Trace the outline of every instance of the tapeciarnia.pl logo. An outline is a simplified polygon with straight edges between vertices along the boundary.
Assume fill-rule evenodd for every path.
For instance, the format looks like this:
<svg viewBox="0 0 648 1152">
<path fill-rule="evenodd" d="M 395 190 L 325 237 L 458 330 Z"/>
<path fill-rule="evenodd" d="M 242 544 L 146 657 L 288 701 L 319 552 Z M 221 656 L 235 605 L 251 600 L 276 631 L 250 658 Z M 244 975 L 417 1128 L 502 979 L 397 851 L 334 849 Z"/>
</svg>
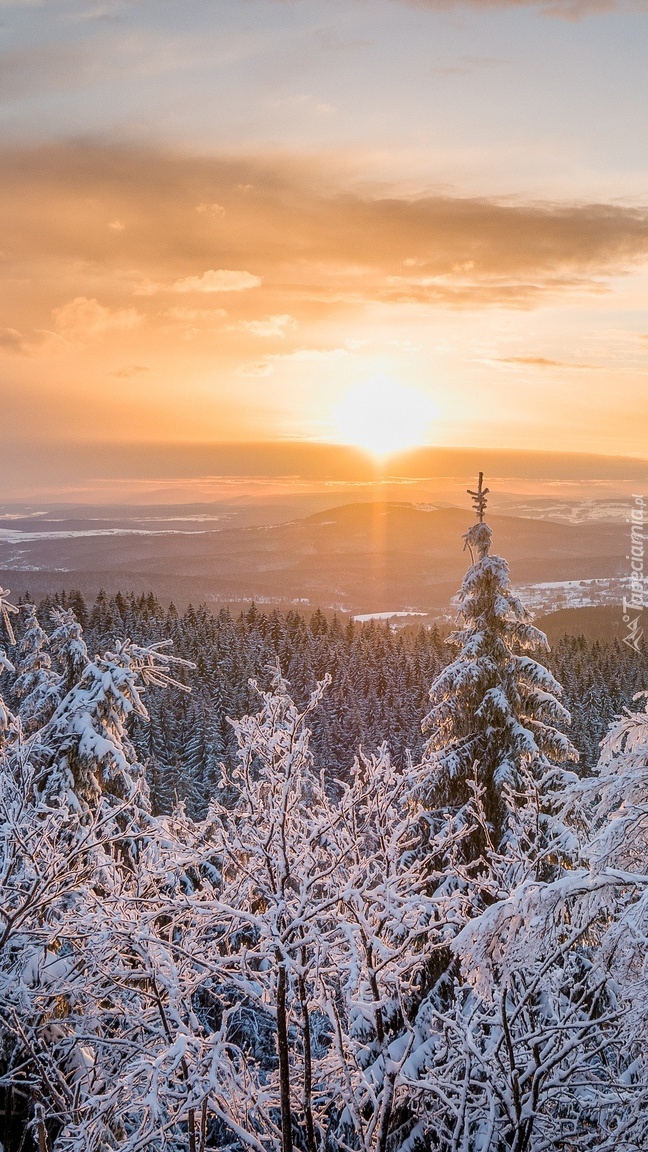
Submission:
<svg viewBox="0 0 648 1152">
<path fill-rule="evenodd" d="M 630 553 L 626 558 L 630 563 L 630 598 L 623 597 L 623 621 L 627 628 L 627 633 L 623 639 L 624 643 L 639 653 L 644 630 L 642 624 L 642 613 L 645 606 L 645 581 L 644 566 L 645 544 L 644 525 L 646 521 L 644 496 L 632 494 L 634 503 L 628 523 L 631 527 L 630 538 Z"/>
</svg>

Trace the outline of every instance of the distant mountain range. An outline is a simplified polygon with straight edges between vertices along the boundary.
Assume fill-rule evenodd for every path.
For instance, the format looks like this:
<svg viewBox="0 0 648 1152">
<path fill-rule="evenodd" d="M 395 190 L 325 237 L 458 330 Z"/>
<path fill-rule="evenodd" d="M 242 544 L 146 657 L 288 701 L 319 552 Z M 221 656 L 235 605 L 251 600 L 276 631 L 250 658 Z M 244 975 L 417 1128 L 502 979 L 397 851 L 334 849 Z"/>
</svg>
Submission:
<svg viewBox="0 0 648 1152">
<path fill-rule="evenodd" d="M 0 522 L 0 579 L 18 594 L 28 590 L 36 597 L 63 587 L 75 587 L 92 596 L 103 586 L 107 591 L 155 591 L 162 599 L 174 599 L 179 607 L 202 599 L 213 605 L 254 600 L 264 604 L 314 606 L 357 614 L 414 611 L 447 618 L 451 601 L 469 561 L 461 540 L 472 519 L 469 511 L 451 507 L 426 507 L 392 501 L 343 504 L 285 521 L 286 510 L 202 505 L 170 508 L 79 508 L 5 514 Z M 496 514 L 488 518 L 494 533 L 494 549 L 509 560 L 513 581 L 521 587 L 538 612 L 585 603 L 620 602 L 628 547 L 627 526 L 595 513 L 583 523 Z"/>
</svg>

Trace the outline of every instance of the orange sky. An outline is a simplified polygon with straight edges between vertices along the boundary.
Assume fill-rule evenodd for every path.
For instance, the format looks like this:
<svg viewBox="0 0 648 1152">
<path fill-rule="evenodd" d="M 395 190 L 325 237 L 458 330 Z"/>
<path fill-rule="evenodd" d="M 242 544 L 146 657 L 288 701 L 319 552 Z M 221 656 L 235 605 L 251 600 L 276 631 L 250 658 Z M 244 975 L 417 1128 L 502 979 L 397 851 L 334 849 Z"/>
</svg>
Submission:
<svg viewBox="0 0 648 1152">
<path fill-rule="evenodd" d="M 648 321 L 648 212 L 641 194 L 645 173 L 606 141 L 615 132 L 575 97 L 560 130 L 547 77 L 547 111 L 543 122 L 534 85 L 544 85 L 540 73 L 510 77 L 470 55 L 479 29 L 513 58 L 550 56 L 554 43 L 569 42 L 579 54 L 582 84 L 590 86 L 606 52 L 603 16 L 591 15 L 574 25 L 514 4 L 482 12 L 379 0 L 283 5 L 271 0 L 251 0 L 239 18 L 230 11 L 212 59 L 198 56 L 195 0 L 186 6 L 189 29 L 179 32 L 180 0 L 162 7 L 52 2 L 44 6 L 3 4 L 5 77 L 0 166 L 0 396 L 4 435 L 37 448 L 44 441 L 226 441 L 278 439 L 345 440 L 339 414 L 347 391 L 383 379 L 425 394 L 431 415 L 418 432 L 422 443 L 645 455 L 648 441 Z M 438 139 L 426 139 L 416 93 L 405 91 L 408 39 L 425 34 L 430 57 L 444 43 L 449 62 L 437 61 L 437 82 L 461 84 L 454 101 L 425 102 Z M 290 35 L 305 34 L 351 43 L 328 64 L 320 62 L 306 100 L 306 73 L 284 63 Z M 362 36 L 384 38 L 374 51 L 387 52 L 390 27 L 399 35 L 381 85 L 362 57 Z M 487 83 L 497 107 L 479 150 L 471 133 Z M 619 131 L 626 130 L 636 97 L 631 60 L 624 105 L 616 108 Z M 646 16 L 615 13 L 613 48 Z M 515 96 L 526 111 L 527 139 L 518 123 L 505 110 Z M 270 65 L 280 58 L 288 69 L 280 100 Z M 214 38 L 224 6 L 215 0 L 209 31 Z M 363 103 L 363 77 L 373 87 L 375 111 Z M 572 138 L 582 140 L 578 163 L 568 145 Z M 199 92 L 211 94 L 211 124 Z"/>
</svg>

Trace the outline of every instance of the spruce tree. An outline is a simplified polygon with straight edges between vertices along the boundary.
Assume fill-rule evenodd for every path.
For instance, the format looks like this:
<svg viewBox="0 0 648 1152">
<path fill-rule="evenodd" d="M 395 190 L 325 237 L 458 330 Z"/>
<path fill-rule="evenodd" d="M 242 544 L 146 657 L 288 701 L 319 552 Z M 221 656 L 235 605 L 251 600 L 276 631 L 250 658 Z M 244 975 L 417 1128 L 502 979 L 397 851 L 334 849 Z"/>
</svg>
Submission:
<svg viewBox="0 0 648 1152">
<path fill-rule="evenodd" d="M 110 796 L 116 802 L 130 801 L 137 792 L 143 810 L 149 808 L 149 791 L 144 778 L 144 767 L 138 762 L 128 729 L 134 717 L 149 718 L 142 698 L 146 687 L 172 686 L 180 691 L 187 691 L 170 671 L 189 663 L 164 652 L 166 644 L 160 642 L 145 647 L 124 641 L 86 665 L 81 677 L 60 703 L 44 733 L 50 752 L 50 766 L 45 791 L 48 796 L 73 794 L 92 811 L 103 798 Z"/>
<path fill-rule="evenodd" d="M 90 661 L 81 623 L 72 609 L 68 608 L 61 609 L 53 608 L 51 612 L 51 618 L 54 628 L 50 637 L 51 648 L 58 662 L 61 674 L 60 687 L 61 698 L 81 679 L 84 671 Z"/>
<path fill-rule="evenodd" d="M 15 662 L 16 676 L 13 687 L 14 696 L 18 704 L 18 714 L 25 734 L 32 734 L 51 716 L 56 706 L 58 677 L 53 670 L 48 650 L 49 638 L 40 625 L 34 603 L 24 602 L 21 607 L 25 620 L 23 633 L 19 643 Z"/>
<path fill-rule="evenodd" d="M 447 637 L 456 657 L 436 678 L 430 692 L 431 708 L 423 724 L 429 734 L 423 757 L 427 770 L 424 796 L 430 809 L 460 809 L 469 802 L 475 783 L 483 790 L 483 803 L 491 845 L 500 850 L 531 834 L 520 829 L 520 815 L 526 811 L 525 823 L 535 820 L 539 841 L 553 836 L 548 816 L 550 797 L 565 781 L 558 765 L 579 756 L 560 727 L 570 724 L 570 715 L 560 702 L 562 688 L 546 667 L 528 653 L 550 651 L 545 635 L 531 624 L 529 614 L 512 589 L 508 564 L 502 557 L 491 554 L 492 530 L 485 522 L 487 495 L 480 472 L 478 488 L 472 495 L 477 519 L 463 538 L 472 560 L 459 595 L 458 627 Z M 483 833 L 471 847 L 476 857 L 490 848 Z"/>
</svg>

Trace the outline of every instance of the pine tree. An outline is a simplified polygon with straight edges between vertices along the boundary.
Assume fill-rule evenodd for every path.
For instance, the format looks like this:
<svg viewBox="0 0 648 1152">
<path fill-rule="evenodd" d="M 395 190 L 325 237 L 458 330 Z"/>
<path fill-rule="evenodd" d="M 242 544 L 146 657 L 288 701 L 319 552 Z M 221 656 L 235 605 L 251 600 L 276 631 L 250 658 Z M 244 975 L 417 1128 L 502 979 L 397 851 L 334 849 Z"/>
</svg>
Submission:
<svg viewBox="0 0 648 1152">
<path fill-rule="evenodd" d="M 472 494 L 478 520 L 463 537 L 472 559 L 459 596 L 458 627 L 447 640 L 456 653 L 454 660 L 440 673 L 429 692 L 432 706 L 423 724 L 429 735 L 424 752 L 427 775 L 425 794 L 429 808 L 458 808 L 468 802 L 475 770 L 484 791 L 484 806 L 493 844 L 498 849 L 524 835 L 519 826 L 519 813 L 530 805 L 534 812 L 526 814 L 536 821 L 539 839 L 552 840 L 549 795 L 565 784 L 566 776 L 556 765 L 579 758 L 575 749 L 557 725 L 568 726 L 571 717 L 560 702 L 562 688 L 548 670 L 527 652 L 548 652 L 546 636 L 531 624 L 528 612 L 512 590 L 507 561 L 491 553 L 492 531 L 484 521 L 487 491 L 480 473 L 478 490 Z M 472 847 L 475 857 L 488 850 L 484 836 Z M 536 853 L 543 849 L 538 839 Z"/>
<path fill-rule="evenodd" d="M 185 726 L 186 736 L 184 741 L 182 769 L 182 795 L 187 801 L 189 814 L 196 817 L 204 816 L 211 802 L 216 796 L 221 776 L 220 765 L 225 757 L 225 747 L 221 731 L 221 717 L 218 705 L 218 690 L 213 700 L 203 697 L 194 699 L 188 712 Z"/>
<path fill-rule="evenodd" d="M 47 794 L 72 793 L 92 810 L 103 796 L 112 796 L 118 801 L 131 800 L 136 792 L 140 795 L 142 807 L 146 810 L 149 804 L 143 766 L 138 762 L 128 731 L 129 723 L 134 716 L 149 718 L 142 696 L 145 686 L 171 685 L 181 691 L 187 690 L 172 674 L 172 667 L 189 663 L 164 653 L 165 641 L 145 647 L 124 641 L 86 665 L 79 682 L 74 685 L 59 705 L 47 727 L 46 734 L 50 752 L 50 770 L 46 787 Z"/>
<path fill-rule="evenodd" d="M 14 696 L 18 703 L 18 713 L 25 733 L 29 735 L 41 727 L 54 711 L 57 701 L 58 677 L 53 670 L 50 657 L 47 651 L 50 641 L 39 622 L 34 604 L 25 601 L 21 607 L 25 622 L 16 657 L 16 676 L 13 686 Z"/>
<path fill-rule="evenodd" d="M 89 662 L 89 656 L 83 633 L 82 625 L 71 608 L 55 609 L 51 609 L 51 618 L 54 628 L 50 637 L 51 648 L 60 667 L 61 676 L 60 685 L 61 698 L 80 680 Z"/>
</svg>

